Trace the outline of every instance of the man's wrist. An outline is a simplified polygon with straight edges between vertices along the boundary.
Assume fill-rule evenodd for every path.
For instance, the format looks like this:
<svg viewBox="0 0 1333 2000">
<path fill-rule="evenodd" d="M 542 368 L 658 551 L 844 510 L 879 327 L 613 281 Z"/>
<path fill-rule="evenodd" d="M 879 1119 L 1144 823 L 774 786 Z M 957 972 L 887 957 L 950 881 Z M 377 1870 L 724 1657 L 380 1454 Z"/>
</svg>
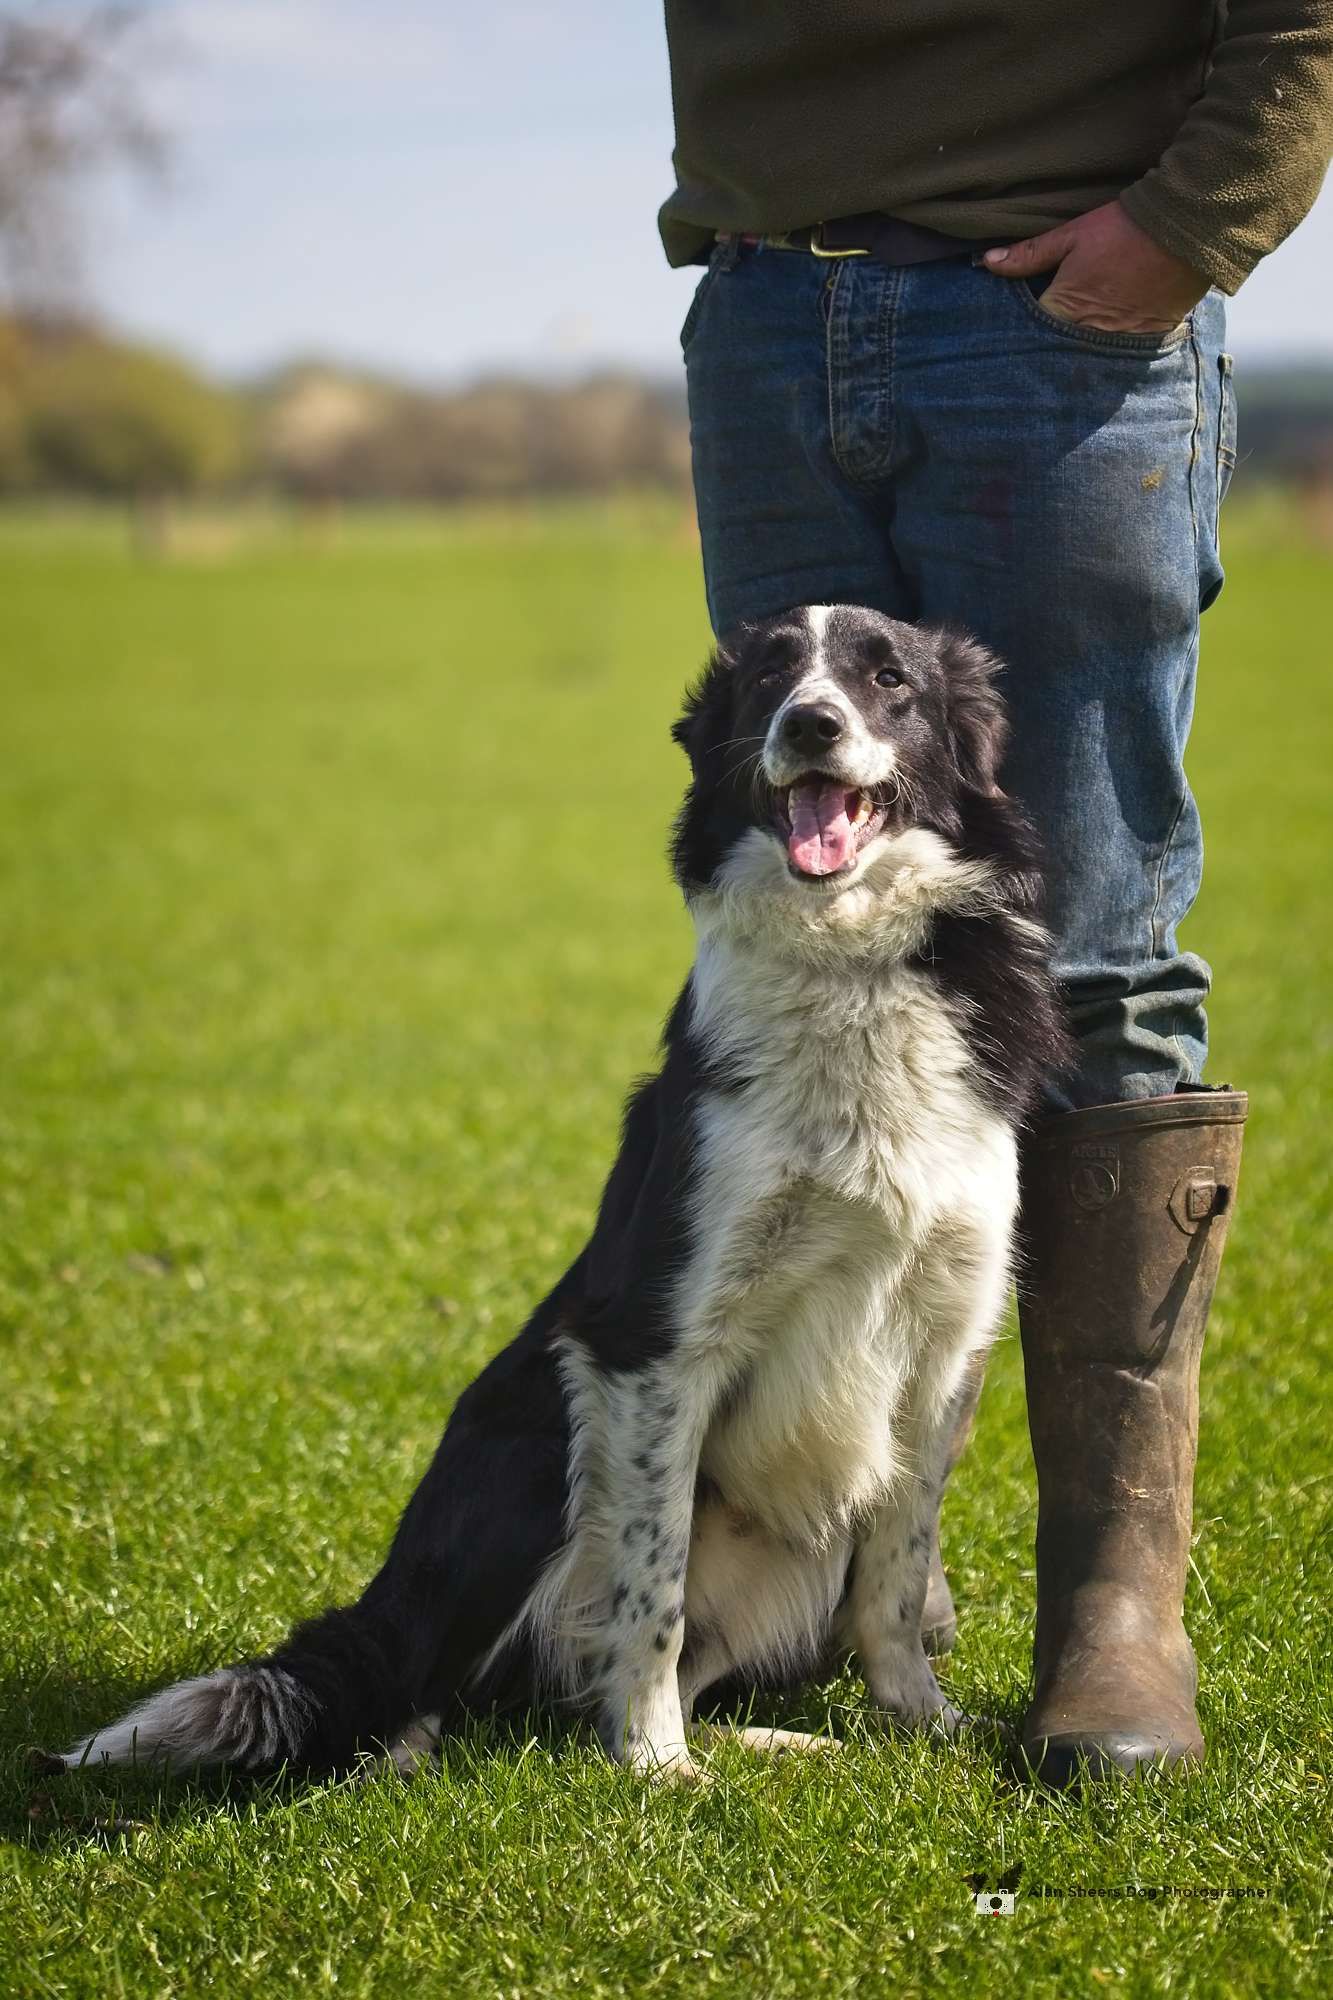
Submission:
<svg viewBox="0 0 1333 2000">
<path fill-rule="evenodd" d="M 1238 289 L 1253 268 L 1253 263 L 1245 261 L 1220 239 L 1204 240 L 1180 212 L 1180 205 L 1169 198 L 1163 202 L 1156 170 L 1120 193 L 1119 204 L 1130 220 L 1162 250 L 1192 267 L 1206 284 L 1231 294 Z"/>
</svg>

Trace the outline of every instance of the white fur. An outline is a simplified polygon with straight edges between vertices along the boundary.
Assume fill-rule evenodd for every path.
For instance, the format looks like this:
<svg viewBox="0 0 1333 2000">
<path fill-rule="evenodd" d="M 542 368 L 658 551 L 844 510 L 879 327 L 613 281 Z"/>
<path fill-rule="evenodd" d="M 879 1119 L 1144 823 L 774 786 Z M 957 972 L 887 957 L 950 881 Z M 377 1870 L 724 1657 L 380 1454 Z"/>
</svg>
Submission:
<svg viewBox="0 0 1333 2000">
<path fill-rule="evenodd" d="M 229 1762 L 267 1764 L 278 1761 L 283 1753 L 284 1726 L 292 1715 L 305 1712 L 310 1698 L 294 1677 L 275 1667 L 250 1666 L 226 1669 L 182 1681 L 142 1701 L 118 1721 L 76 1744 L 62 1759 L 68 1767 L 164 1761 L 189 1766 Z"/>
<path fill-rule="evenodd" d="M 900 1484 L 932 1476 L 935 1441 L 970 1355 L 987 1339 L 1002 1307 L 1017 1186 L 1014 1136 L 974 1088 L 968 1048 L 929 978 L 902 962 L 918 946 L 930 906 L 969 904 L 989 891 L 985 873 L 956 863 L 936 836 L 916 833 L 888 843 L 873 887 L 808 903 L 779 861 L 772 898 L 733 898 L 725 881 L 711 908 L 699 909 L 700 947 L 692 984 L 695 1026 L 715 1054 L 751 1082 L 746 1092 L 720 1093 L 702 1106 L 696 1254 L 681 1285 L 679 1316 L 683 1349 L 724 1350 L 748 1371 L 745 1397 L 707 1431 L 700 1464 L 734 1503 L 781 1535 L 815 1547 L 866 1518 Z M 860 905 L 861 921 L 847 926 L 848 905 Z"/>
<path fill-rule="evenodd" d="M 805 616 L 812 643 L 812 656 L 815 673 L 824 673 L 827 665 L 826 646 L 827 628 L 835 607 L 825 604 L 806 606 Z"/>
<path fill-rule="evenodd" d="M 186 1680 L 146 1699 L 113 1724 L 77 1743 L 63 1758 L 70 1769 L 86 1764 L 146 1762 L 170 1754 L 170 1747 L 192 1731 L 200 1690 L 223 1680 L 222 1672 Z"/>
<path fill-rule="evenodd" d="M 682 1706 L 687 1723 L 697 1694 L 736 1666 L 798 1673 L 825 1650 L 842 1590 L 851 1546 L 849 1536 L 835 1532 L 817 1549 L 791 1543 L 730 1502 L 700 1506 L 693 1523 L 685 1604 L 686 1633 L 690 1643 L 679 1673 Z"/>
<path fill-rule="evenodd" d="M 694 1694 L 730 1667 L 795 1663 L 828 1643 L 853 1548 L 861 1551 L 842 1637 L 860 1651 L 874 1699 L 918 1721 L 952 1716 L 921 1650 L 918 1626 L 951 1404 L 971 1356 L 988 1341 L 1003 1302 L 1017 1189 L 1015 1137 L 974 1086 L 968 1047 L 930 979 L 909 965 L 935 910 L 985 908 L 993 893 L 989 870 L 958 859 L 937 836 L 919 830 L 878 840 L 833 893 L 792 880 L 773 837 L 756 830 L 740 841 L 713 888 L 693 901 L 699 944 L 690 990 L 694 1029 L 714 1056 L 748 1080 L 745 1091 L 719 1091 L 700 1102 L 693 1255 L 675 1287 L 673 1348 L 650 1368 L 608 1376 L 569 1340 L 561 1361 L 575 1439 L 565 1545 L 521 1615 L 560 1685 L 595 1698 L 607 1748 L 637 1767 L 688 1776 L 687 1730 Z M 700 1472 L 726 1499 L 695 1506 Z"/>
</svg>

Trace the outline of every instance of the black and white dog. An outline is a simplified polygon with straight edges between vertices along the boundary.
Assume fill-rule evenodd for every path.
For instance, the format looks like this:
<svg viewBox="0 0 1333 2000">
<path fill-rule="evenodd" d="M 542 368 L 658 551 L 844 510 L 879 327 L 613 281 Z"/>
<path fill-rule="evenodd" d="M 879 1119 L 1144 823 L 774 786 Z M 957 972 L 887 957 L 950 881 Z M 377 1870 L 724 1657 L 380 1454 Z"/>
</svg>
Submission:
<svg viewBox="0 0 1333 2000">
<path fill-rule="evenodd" d="M 873 1703 L 918 1726 L 956 1724 L 919 1640 L 931 1534 L 955 1398 L 969 1363 L 990 1340 L 1006 1293 L 1017 1190 L 1016 1132 L 1062 1047 L 1026 824 L 995 779 L 1005 731 L 993 660 L 970 641 L 838 605 L 807 608 L 741 630 L 714 655 L 675 729 L 693 775 L 674 833 L 673 862 L 697 929 L 697 959 L 666 1027 L 662 1069 L 634 1092 L 591 1240 L 524 1329 L 462 1396 L 379 1573 L 358 1603 L 304 1623 L 269 1657 L 171 1686 L 68 1752 L 66 1763 L 143 1760 L 336 1770 L 379 1745 L 407 1769 L 461 1713 L 563 1698 L 589 1706 L 608 1752 L 638 1771 L 690 1778 L 691 1711 L 700 1692 L 729 1675 L 793 1676 L 845 1649 L 856 1654 Z"/>
</svg>

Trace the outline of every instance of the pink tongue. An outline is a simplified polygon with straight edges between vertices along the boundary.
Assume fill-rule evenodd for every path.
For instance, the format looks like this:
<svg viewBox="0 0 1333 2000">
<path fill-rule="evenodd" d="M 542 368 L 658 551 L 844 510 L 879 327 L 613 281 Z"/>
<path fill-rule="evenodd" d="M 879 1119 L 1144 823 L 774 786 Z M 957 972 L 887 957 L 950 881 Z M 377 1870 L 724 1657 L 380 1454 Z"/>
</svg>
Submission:
<svg viewBox="0 0 1333 2000">
<path fill-rule="evenodd" d="M 787 802 L 792 826 L 788 846 L 790 861 L 803 873 L 814 876 L 828 875 L 845 866 L 855 849 L 855 832 L 847 816 L 848 788 L 842 784 L 824 781 L 806 783 L 792 788 Z"/>
</svg>

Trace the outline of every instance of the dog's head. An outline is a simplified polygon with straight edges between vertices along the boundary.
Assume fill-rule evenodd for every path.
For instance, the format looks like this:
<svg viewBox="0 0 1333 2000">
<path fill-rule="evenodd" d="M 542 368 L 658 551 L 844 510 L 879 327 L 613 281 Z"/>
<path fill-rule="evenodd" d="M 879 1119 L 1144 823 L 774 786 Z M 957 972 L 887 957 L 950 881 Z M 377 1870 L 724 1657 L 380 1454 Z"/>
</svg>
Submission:
<svg viewBox="0 0 1333 2000">
<path fill-rule="evenodd" d="M 674 734 L 691 759 L 692 783 L 676 826 L 673 859 L 686 893 L 708 886 L 742 843 L 771 842 L 795 893 L 828 899 L 865 878 L 896 837 L 913 828 L 934 832 L 956 849 L 976 848 L 969 834 L 980 823 L 991 824 L 1001 798 L 996 775 L 1006 736 L 1004 709 L 994 683 L 998 663 L 975 642 L 948 631 L 911 626 L 863 607 L 806 606 L 729 633 L 692 691 Z"/>
</svg>

